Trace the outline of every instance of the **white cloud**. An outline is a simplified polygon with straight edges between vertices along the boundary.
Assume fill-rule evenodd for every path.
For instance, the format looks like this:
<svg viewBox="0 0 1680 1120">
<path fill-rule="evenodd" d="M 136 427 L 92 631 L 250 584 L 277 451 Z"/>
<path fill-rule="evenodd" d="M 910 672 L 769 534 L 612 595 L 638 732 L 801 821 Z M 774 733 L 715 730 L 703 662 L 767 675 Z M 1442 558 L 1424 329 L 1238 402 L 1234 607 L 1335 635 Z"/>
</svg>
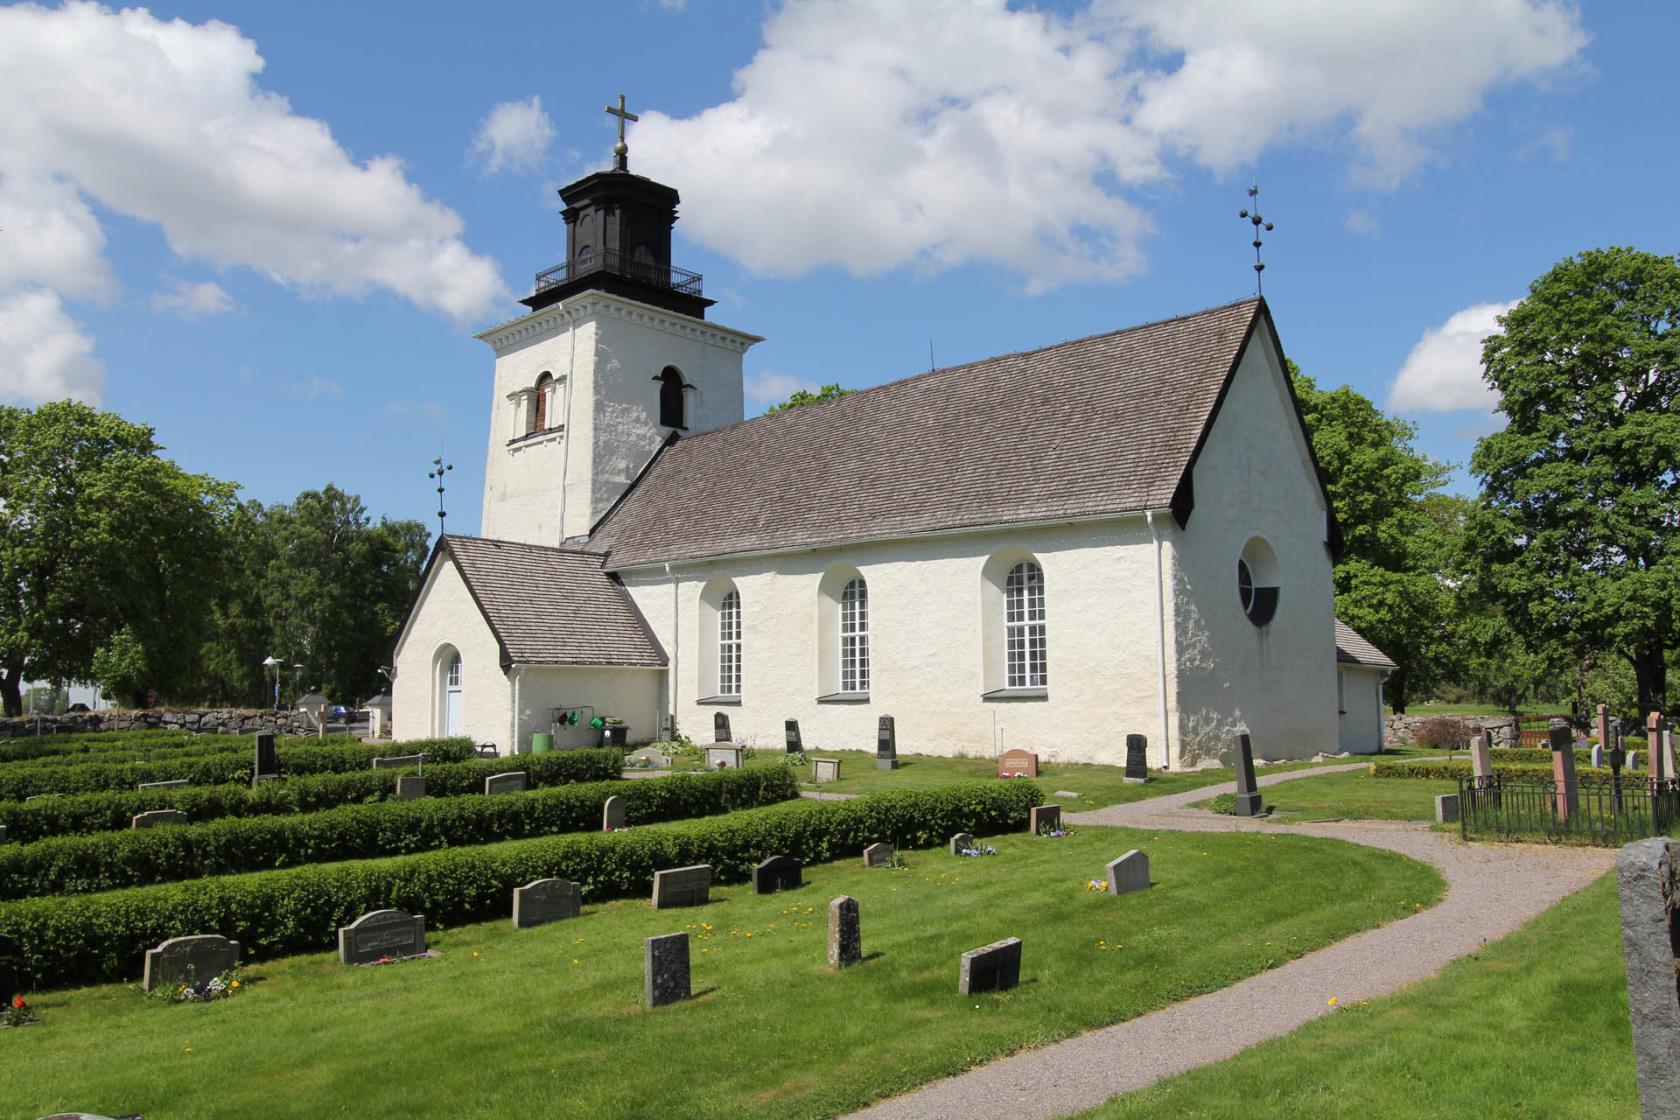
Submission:
<svg viewBox="0 0 1680 1120">
<path fill-rule="evenodd" d="M 1426 330 L 1411 351 L 1391 386 L 1387 407 L 1397 411 L 1444 412 L 1473 409 L 1491 412 L 1497 404 L 1498 394 L 1484 383 L 1481 360 L 1483 339 L 1500 331 L 1496 318 L 1512 309 L 1518 301 L 1478 304 L 1454 313 L 1443 325 Z"/>
<path fill-rule="evenodd" d="M 684 120 L 646 111 L 631 140 L 633 169 L 682 186 L 686 234 L 760 272 L 786 275 L 835 264 L 861 276 L 908 264 L 936 269 L 983 261 L 1016 270 L 1035 291 L 1074 279 L 1118 279 L 1140 271 L 1150 219 L 1127 193 L 1168 176 L 1175 154 L 1226 173 L 1277 144 L 1310 141 L 1351 144 L 1363 173 L 1391 182 L 1426 156 L 1430 132 L 1475 113 L 1489 88 L 1551 71 L 1573 57 L 1586 41 L 1573 12 L 1553 0 L 1468 4 L 1455 0 L 1297 0 L 1248 5 L 1212 0 L 1093 0 L 1068 14 L 1009 9 L 1004 0 L 811 0 L 778 8 L 765 23 L 763 48 L 734 76 L 735 98 Z"/>
<path fill-rule="evenodd" d="M 540 166 L 555 135 L 551 120 L 541 106 L 540 98 L 534 95 L 527 101 L 502 102 L 494 106 L 483 120 L 474 141 L 472 150 L 482 162 L 484 175 L 493 174 L 504 170 L 532 171 Z"/>
<path fill-rule="evenodd" d="M 313 376 L 305 381 L 292 385 L 289 390 L 292 396 L 302 399 L 311 400 L 326 396 L 337 397 L 342 395 L 343 389 L 341 384 L 330 379 L 318 376 Z"/>
<path fill-rule="evenodd" d="M 209 281 L 194 283 L 177 278 L 169 291 L 157 293 L 152 297 L 151 305 L 154 310 L 174 312 L 183 318 L 191 319 L 228 313 L 236 309 L 236 304 L 231 295 L 215 282 Z"/>
<path fill-rule="evenodd" d="M 295 114 L 285 99 L 256 85 L 264 64 L 254 43 L 226 24 L 159 20 L 142 8 L 117 12 L 86 2 L 50 10 L 29 3 L 0 9 L 0 213 L 29 232 L 22 253 L 9 238 L 0 286 L 45 285 L 69 295 L 95 295 L 111 286 L 101 234 L 88 202 L 159 226 L 177 255 L 221 266 L 249 266 L 274 280 L 313 292 L 356 295 L 378 287 L 465 321 L 488 314 L 507 292 L 493 262 L 470 251 L 462 241 L 462 221 L 453 211 L 424 197 L 391 155 L 358 162 L 336 142 L 324 122 Z"/>
<path fill-rule="evenodd" d="M 95 405 L 101 401 L 106 381 L 103 364 L 93 356 L 94 343 L 64 311 L 57 293 L 36 289 L 0 296 L 0 399 L 19 404 L 30 405 L 71 397 Z"/>
<path fill-rule="evenodd" d="M 773 404 L 779 404 L 786 400 L 795 392 L 801 390 L 816 392 L 821 387 L 812 381 L 784 374 L 761 370 L 747 375 L 744 385 L 744 391 L 747 403 L 753 410 L 761 410 Z"/>
</svg>

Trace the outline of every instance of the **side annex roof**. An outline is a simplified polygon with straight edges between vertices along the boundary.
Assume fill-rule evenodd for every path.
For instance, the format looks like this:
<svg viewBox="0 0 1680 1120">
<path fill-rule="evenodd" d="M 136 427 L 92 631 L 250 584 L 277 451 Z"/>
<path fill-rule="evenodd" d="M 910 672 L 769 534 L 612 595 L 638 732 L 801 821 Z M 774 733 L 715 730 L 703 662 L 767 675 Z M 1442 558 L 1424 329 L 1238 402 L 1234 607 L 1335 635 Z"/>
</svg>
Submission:
<svg viewBox="0 0 1680 1120">
<path fill-rule="evenodd" d="M 1335 641 L 1338 664 L 1348 664 L 1391 671 L 1398 669 L 1397 664 L 1367 639 L 1337 617 L 1335 623 Z"/>
</svg>

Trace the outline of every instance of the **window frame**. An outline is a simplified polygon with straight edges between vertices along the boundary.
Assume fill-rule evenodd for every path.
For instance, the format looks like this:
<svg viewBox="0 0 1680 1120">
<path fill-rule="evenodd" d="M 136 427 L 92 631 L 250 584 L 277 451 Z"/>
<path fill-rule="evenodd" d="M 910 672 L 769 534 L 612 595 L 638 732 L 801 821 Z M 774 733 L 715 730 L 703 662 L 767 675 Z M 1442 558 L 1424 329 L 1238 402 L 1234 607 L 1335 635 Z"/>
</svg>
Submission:
<svg viewBox="0 0 1680 1120">
<path fill-rule="evenodd" d="M 722 595 L 717 614 L 717 696 L 738 698 L 742 694 L 743 678 L 743 648 L 742 605 L 739 590 L 732 587 Z"/>
<path fill-rule="evenodd" d="M 1003 592 L 1003 678 L 1005 691 L 1048 689 L 1048 659 L 1046 587 L 1042 566 L 1032 560 L 1022 560 L 1011 566 L 1005 578 Z"/>
<path fill-rule="evenodd" d="M 839 600 L 837 665 L 839 672 L 839 689 L 841 694 L 867 694 L 870 690 L 870 607 L 867 581 L 859 574 L 843 585 Z"/>
</svg>

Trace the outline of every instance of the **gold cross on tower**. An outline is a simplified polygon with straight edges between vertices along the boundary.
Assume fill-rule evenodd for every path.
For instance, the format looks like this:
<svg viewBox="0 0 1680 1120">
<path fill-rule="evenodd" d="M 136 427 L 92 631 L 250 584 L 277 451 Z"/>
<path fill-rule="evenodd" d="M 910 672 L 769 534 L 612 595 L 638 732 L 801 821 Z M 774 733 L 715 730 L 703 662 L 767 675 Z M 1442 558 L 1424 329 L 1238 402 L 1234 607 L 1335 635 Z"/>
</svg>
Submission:
<svg viewBox="0 0 1680 1120">
<path fill-rule="evenodd" d="M 639 121 L 639 115 L 627 111 L 625 95 L 621 93 L 618 97 L 618 103 L 616 107 L 609 105 L 604 111 L 618 118 L 618 138 L 614 148 L 614 171 L 627 171 L 627 155 L 628 149 L 625 137 L 625 125 L 627 121 Z"/>
</svg>

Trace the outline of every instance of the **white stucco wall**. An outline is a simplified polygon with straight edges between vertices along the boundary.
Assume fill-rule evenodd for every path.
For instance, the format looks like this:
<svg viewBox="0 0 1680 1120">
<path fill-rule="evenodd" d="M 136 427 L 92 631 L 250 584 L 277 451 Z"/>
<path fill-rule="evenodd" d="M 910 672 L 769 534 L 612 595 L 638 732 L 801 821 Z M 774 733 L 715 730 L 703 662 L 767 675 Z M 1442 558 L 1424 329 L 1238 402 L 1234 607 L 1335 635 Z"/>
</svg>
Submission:
<svg viewBox="0 0 1680 1120">
<path fill-rule="evenodd" d="M 521 752 L 529 748 L 532 733 L 551 730 L 550 708 L 592 706 L 596 714 L 616 716 L 630 727 L 629 742 L 644 743 L 657 738 L 659 713 L 664 687 L 664 670 L 652 669 L 583 667 L 526 667 L 518 683 L 520 714 L 518 741 Z M 601 732 L 588 726 L 586 714 L 576 727 L 555 731 L 555 746 L 564 748 L 597 746 Z"/>
<path fill-rule="evenodd" d="M 499 645 L 469 593 L 452 559 L 446 554 L 438 558 L 396 648 L 393 687 L 393 739 L 431 738 L 443 734 L 436 665 L 441 651 L 448 645 L 458 649 L 462 658 L 462 734 L 480 743 L 507 744 L 512 710 L 507 681 L 500 664 Z"/>
<path fill-rule="evenodd" d="M 1385 674 L 1380 670 L 1356 665 L 1339 665 L 1338 670 L 1340 706 L 1338 743 L 1341 750 L 1356 753 L 1375 753 L 1381 751 L 1383 727 L 1381 708 L 1381 687 Z"/>
<path fill-rule="evenodd" d="M 742 359 L 759 337 L 598 292 L 586 292 L 478 335 L 495 350 L 481 532 L 488 537 L 552 546 L 587 533 L 650 458 L 670 429 L 660 427 L 658 376 L 666 366 L 676 366 L 693 388 L 686 393 L 687 432 L 691 433 L 740 421 L 743 407 Z M 524 436 L 523 406 L 517 394 L 534 386 L 544 371 L 556 378 L 546 435 Z"/>
<path fill-rule="evenodd" d="M 1153 557 L 1148 528 L 1140 516 L 1076 525 L 935 536 L 681 567 L 669 581 L 661 569 L 623 572 L 624 583 L 675 664 L 677 726 L 697 741 L 710 740 L 714 711 L 728 712 L 736 738 L 779 748 L 786 718 L 798 718 L 807 748 L 873 749 L 879 715 L 894 715 L 900 751 L 990 757 L 997 750 L 1019 747 L 1060 759 L 1122 763 L 1127 732 L 1148 735 L 1152 759 L 1160 759 Z M 982 570 L 990 557 L 1007 549 L 1033 554 L 1045 573 L 1049 685 L 1046 699 L 986 700 Z M 838 567 L 855 568 L 869 582 L 871 687 L 867 702 L 816 702 L 824 688 L 818 634 L 822 630 L 819 588 L 826 572 Z M 715 638 L 702 623 L 701 589 L 718 575 L 733 580 L 743 599 L 743 690 L 739 706 L 700 705 L 716 653 Z"/>
<path fill-rule="evenodd" d="M 1338 749 L 1333 607 L 1332 562 L 1326 542 L 1326 511 L 1304 437 L 1292 409 L 1279 357 L 1261 328 L 1246 350 L 1194 470 L 1195 507 L 1186 529 L 1172 531 L 1173 627 L 1176 639 L 1176 711 L 1179 766 L 1195 766 L 1228 757 L 1238 729 L 1248 729 L 1257 758 L 1301 758 Z M 1237 562 L 1248 539 L 1263 536 L 1277 557 L 1281 591 L 1275 618 L 1256 628 L 1244 614 L 1237 589 Z"/>
</svg>

